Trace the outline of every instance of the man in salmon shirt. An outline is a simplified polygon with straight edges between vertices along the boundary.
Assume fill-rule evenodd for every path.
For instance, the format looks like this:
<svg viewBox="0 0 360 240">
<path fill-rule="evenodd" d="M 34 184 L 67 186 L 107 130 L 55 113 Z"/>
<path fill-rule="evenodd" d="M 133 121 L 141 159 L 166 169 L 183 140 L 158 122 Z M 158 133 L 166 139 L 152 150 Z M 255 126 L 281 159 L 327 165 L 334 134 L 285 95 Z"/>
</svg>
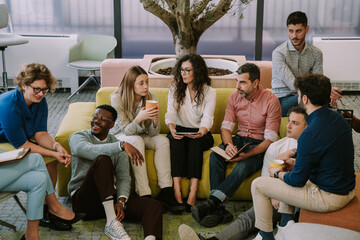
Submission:
<svg viewBox="0 0 360 240">
<path fill-rule="evenodd" d="M 227 223 L 233 220 L 232 214 L 225 209 L 223 203 L 231 197 L 245 179 L 261 169 L 265 152 L 271 143 L 277 140 L 281 119 L 281 107 L 278 99 L 272 92 L 265 89 L 260 86 L 260 70 L 255 64 L 247 63 L 240 67 L 237 71 L 236 81 L 237 81 L 236 90 L 229 97 L 224 119 L 221 126 L 221 132 L 222 144 L 218 145 L 230 156 L 234 156 L 238 150 L 247 143 L 250 143 L 240 155 L 231 160 L 226 160 L 219 155 L 213 152 L 210 156 L 210 180 L 211 190 L 209 199 L 196 206 L 192 206 L 192 215 L 197 222 L 206 227 L 213 227 L 221 223 Z M 226 165 L 237 161 L 237 165 L 229 176 L 225 178 Z M 238 120 L 237 134 L 232 138 L 232 131 L 236 124 Z"/>
</svg>

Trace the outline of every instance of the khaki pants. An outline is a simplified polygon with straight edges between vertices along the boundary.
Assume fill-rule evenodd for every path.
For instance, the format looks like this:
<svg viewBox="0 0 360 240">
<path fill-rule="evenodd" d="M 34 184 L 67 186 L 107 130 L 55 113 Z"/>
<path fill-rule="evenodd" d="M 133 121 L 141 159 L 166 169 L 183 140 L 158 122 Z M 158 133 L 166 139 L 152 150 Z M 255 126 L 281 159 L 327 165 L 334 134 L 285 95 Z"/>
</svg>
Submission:
<svg viewBox="0 0 360 240">
<path fill-rule="evenodd" d="M 138 135 L 126 136 L 125 134 L 116 135 L 117 139 L 124 141 L 129 143 L 139 150 L 139 152 L 143 155 L 145 162 L 141 165 L 131 164 L 135 179 L 135 189 L 136 193 L 140 196 L 151 195 L 151 190 L 149 186 L 149 182 L 146 168 L 145 149 L 154 150 L 155 152 L 154 161 L 158 179 L 158 184 L 160 188 L 172 187 L 171 167 L 170 158 L 170 146 L 168 138 L 162 135 L 158 135 L 151 137 L 147 134 L 142 134 Z"/>
<path fill-rule="evenodd" d="M 280 201 L 279 213 L 293 213 L 294 206 L 317 212 L 329 212 L 339 210 L 352 200 L 355 194 L 355 190 L 351 191 L 348 195 L 340 195 L 326 192 L 319 189 L 316 185 L 309 181 L 302 187 L 292 187 L 281 180 L 269 177 L 259 177 L 252 182 L 251 188 L 255 212 L 255 227 L 266 232 L 273 232 L 272 216 L 273 212 L 272 210 L 271 199 L 275 199 Z"/>
</svg>

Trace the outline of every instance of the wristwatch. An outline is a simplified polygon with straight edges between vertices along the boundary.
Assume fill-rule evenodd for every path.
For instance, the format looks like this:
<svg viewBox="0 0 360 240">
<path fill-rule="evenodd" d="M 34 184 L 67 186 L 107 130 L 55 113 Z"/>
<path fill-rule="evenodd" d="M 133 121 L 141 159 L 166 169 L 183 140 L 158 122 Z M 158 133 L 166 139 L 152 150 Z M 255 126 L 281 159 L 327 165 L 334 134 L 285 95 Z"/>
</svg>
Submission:
<svg viewBox="0 0 360 240">
<path fill-rule="evenodd" d="M 296 155 L 297 151 L 297 148 L 293 148 L 292 150 Z"/>
<path fill-rule="evenodd" d="M 124 201 L 120 199 L 119 200 L 118 202 L 122 204 L 123 208 L 124 210 L 125 208 L 125 201 Z"/>
<path fill-rule="evenodd" d="M 279 178 L 279 173 L 283 171 L 279 170 L 274 173 L 274 178 Z"/>
<path fill-rule="evenodd" d="M 123 145 L 125 142 L 124 141 L 120 141 L 119 145 L 120 143 L 120 147 L 123 151 Z"/>
</svg>

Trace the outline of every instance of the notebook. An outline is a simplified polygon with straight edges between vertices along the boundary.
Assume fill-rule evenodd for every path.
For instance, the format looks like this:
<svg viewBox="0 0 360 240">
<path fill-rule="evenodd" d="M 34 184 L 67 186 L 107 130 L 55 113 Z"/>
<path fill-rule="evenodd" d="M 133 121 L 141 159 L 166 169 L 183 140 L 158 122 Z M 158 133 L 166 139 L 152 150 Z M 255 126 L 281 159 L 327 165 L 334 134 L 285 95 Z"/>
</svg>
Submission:
<svg viewBox="0 0 360 240">
<path fill-rule="evenodd" d="M 21 148 L 19 149 L 18 149 L 11 151 L 0 153 L 0 165 L 9 163 L 19 161 L 25 157 L 30 151 L 32 149 L 28 148 Z"/>
</svg>

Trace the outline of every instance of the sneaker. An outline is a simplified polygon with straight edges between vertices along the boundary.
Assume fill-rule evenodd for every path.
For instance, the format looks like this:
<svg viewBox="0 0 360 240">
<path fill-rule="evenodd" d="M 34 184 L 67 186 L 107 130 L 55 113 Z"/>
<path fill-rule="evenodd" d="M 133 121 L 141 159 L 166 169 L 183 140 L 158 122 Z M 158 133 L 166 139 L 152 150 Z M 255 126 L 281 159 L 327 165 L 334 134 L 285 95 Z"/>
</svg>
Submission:
<svg viewBox="0 0 360 240">
<path fill-rule="evenodd" d="M 220 224 L 225 224 L 231 222 L 233 219 L 233 215 L 228 211 L 227 211 L 223 205 L 218 205 L 216 209 L 215 210 L 204 217 L 203 218 L 200 222 L 201 225 L 205 227 L 210 228 L 214 227 Z"/>
<path fill-rule="evenodd" d="M 106 225 L 104 231 L 107 236 L 112 240 L 131 240 L 131 239 L 126 232 L 123 227 L 122 223 L 115 219 L 113 219 L 110 223 L 109 225 Z"/>
<path fill-rule="evenodd" d="M 163 206 L 163 209 L 167 210 L 174 214 L 180 214 L 186 210 L 186 207 L 181 203 L 177 202 L 174 195 L 173 188 L 171 187 L 165 187 L 167 188 L 162 188 L 157 198 L 158 202 L 159 200 Z"/>
<path fill-rule="evenodd" d="M 286 226 L 282 227 L 281 228 L 278 224 L 277 227 L 277 234 L 275 236 L 275 240 L 280 240 L 282 236 L 284 229 L 289 226 L 295 223 L 293 220 L 291 220 L 287 222 Z"/>
<path fill-rule="evenodd" d="M 196 220 L 199 224 L 202 219 L 216 208 L 216 206 L 212 199 L 208 199 L 204 201 L 197 206 L 192 206 L 191 209 L 192 215 L 195 220 Z"/>
<path fill-rule="evenodd" d="M 199 234 L 195 234 L 197 233 L 189 226 L 185 224 L 181 224 L 178 229 L 179 235 L 180 240 L 206 240 L 206 238 L 205 238 Z"/>
<path fill-rule="evenodd" d="M 252 240 L 262 240 L 263 238 L 260 233 L 259 231 L 258 233 L 254 239 Z"/>
</svg>

